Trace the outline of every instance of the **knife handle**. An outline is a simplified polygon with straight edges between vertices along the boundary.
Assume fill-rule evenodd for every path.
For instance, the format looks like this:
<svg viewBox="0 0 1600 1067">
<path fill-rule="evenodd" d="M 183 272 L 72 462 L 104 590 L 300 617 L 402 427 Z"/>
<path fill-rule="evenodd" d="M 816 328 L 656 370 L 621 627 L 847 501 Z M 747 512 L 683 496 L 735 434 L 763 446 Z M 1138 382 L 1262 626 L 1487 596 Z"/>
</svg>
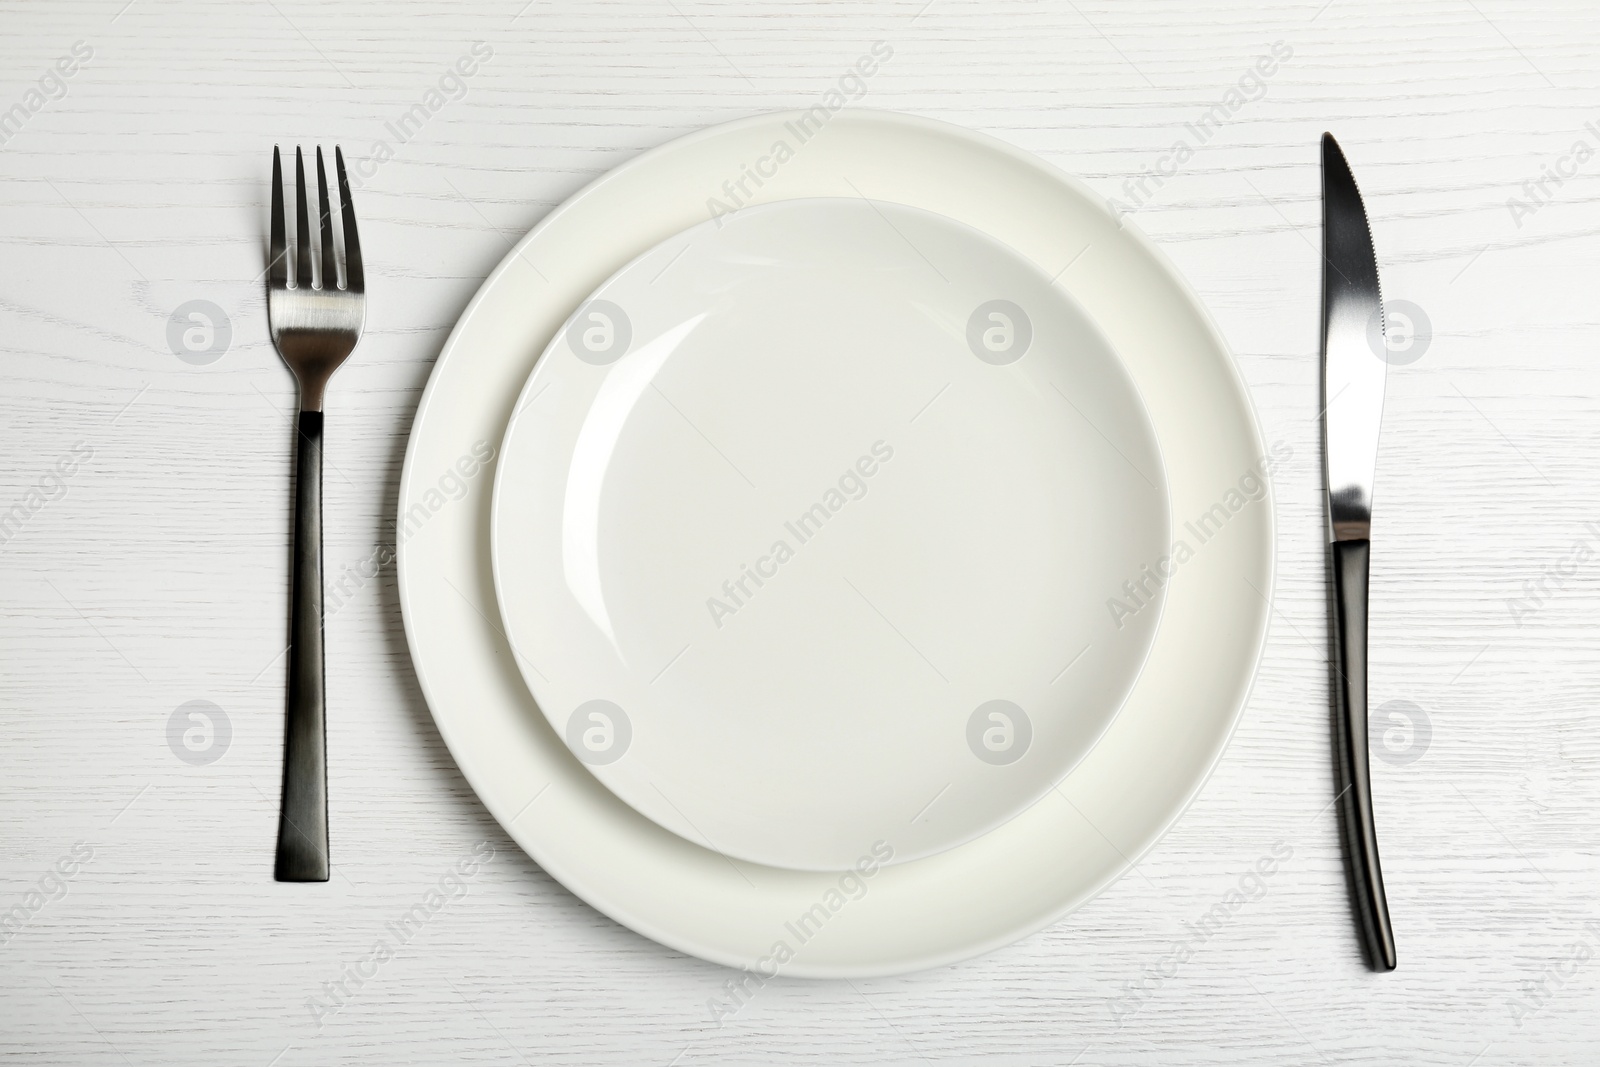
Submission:
<svg viewBox="0 0 1600 1067">
<path fill-rule="evenodd" d="M 326 789 L 322 529 L 322 482 L 323 414 L 319 411 L 302 411 L 299 416 L 296 476 L 289 659 L 283 785 L 275 869 L 277 882 L 325 882 L 330 878 Z"/>
<path fill-rule="evenodd" d="M 1367 692 L 1367 643 L 1370 540 L 1332 541 L 1330 555 L 1334 588 L 1333 607 L 1334 680 L 1341 820 L 1350 867 L 1354 911 L 1369 966 L 1376 971 L 1394 971 L 1398 961 L 1386 901 L 1375 828 L 1370 781 Z"/>
</svg>

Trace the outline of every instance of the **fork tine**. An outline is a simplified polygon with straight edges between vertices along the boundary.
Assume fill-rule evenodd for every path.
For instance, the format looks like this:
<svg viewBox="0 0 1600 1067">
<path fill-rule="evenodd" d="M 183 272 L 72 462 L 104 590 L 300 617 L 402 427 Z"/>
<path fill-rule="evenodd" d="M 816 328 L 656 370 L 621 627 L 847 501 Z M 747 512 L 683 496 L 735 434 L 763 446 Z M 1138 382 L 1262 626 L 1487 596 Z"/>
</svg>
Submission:
<svg viewBox="0 0 1600 1067">
<path fill-rule="evenodd" d="M 355 214 L 341 148 L 336 145 L 335 152 L 337 178 L 340 192 L 341 214 L 344 238 L 346 266 L 346 290 L 361 294 L 364 290 L 364 274 Z"/>
<path fill-rule="evenodd" d="M 282 172 L 279 148 L 275 144 L 273 152 L 270 236 L 268 279 L 269 287 L 284 289 L 287 284 L 287 253 Z"/>
<path fill-rule="evenodd" d="M 296 152 L 297 221 L 296 240 L 296 287 L 308 289 L 312 286 L 311 233 L 309 221 L 306 179 L 301 149 L 297 145 Z"/>
<path fill-rule="evenodd" d="M 332 227 L 329 194 L 322 152 L 319 144 L 316 149 L 316 164 L 320 221 L 320 287 L 325 290 L 337 289 L 337 278 L 336 255 Z"/>
</svg>

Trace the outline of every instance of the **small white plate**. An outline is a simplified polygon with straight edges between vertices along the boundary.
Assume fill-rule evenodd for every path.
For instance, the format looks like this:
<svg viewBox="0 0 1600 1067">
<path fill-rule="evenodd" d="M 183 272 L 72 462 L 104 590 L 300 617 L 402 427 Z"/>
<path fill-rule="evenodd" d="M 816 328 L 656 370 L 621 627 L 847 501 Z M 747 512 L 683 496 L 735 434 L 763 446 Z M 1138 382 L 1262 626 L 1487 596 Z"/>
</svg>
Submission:
<svg viewBox="0 0 1600 1067">
<path fill-rule="evenodd" d="M 853 198 L 785 200 L 702 223 L 660 244 L 601 285 L 554 339 L 528 379 L 503 445 L 495 488 L 493 557 L 501 613 L 526 683 L 557 733 L 599 779 L 638 811 L 695 843 L 750 862 L 808 870 L 846 870 L 884 844 L 904 863 L 968 842 L 1034 804 L 1086 754 L 1131 690 L 1156 632 L 1162 589 L 1145 571 L 1170 545 L 1165 482 L 1154 432 L 1128 375 L 1088 316 L 1037 267 L 982 232 L 926 210 Z M 1139 611 L 1114 609 L 1140 584 Z"/>
<path fill-rule="evenodd" d="M 818 122 L 816 115 L 772 114 L 711 128 L 662 146 L 601 177 L 542 220 L 487 278 L 440 353 L 417 413 L 400 485 L 398 571 L 404 622 L 414 665 L 441 736 L 487 809 L 540 866 L 597 909 L 647 937 L 715 962 L 789 976 L 852 977 L 901 973 L 969 957 L 1021 938 L 1079 907 L 1128 869 L 1183 812 L 1219 758 L 1244 706 L 1264 642 L 1273 580 L 1273 506 L 1262 476 L 1285 452 L 1266 454 L 1243 383 L 1199 300 L 1158 249 L 1077 182 L 1031 154 L 944 122 L 848 109 Z M 1052 276 L 1080 302 L 1110 342 L 1139 390 L 1161 445 L 1177 549 L 1152 562 L 1167 581 L 1160 629 L 1135 689 L 1096 746 L 1046 799 L 979 839 L 922 860 L 885 866 L 888 847 L 844 873 L 796 871 L 730 860 L 665 829 L 618 799 L 575 758 L 535 705 L 502 630 L 490 566 L 490 478 L 482 468 L 506 433 L 516 399 L 540 355 L 590 293 L 638 255 L 727 207 L 724 189 L 737 180 L 756 202 L 861 195 L 933 211 L 988 233 Z"/>
</svg>

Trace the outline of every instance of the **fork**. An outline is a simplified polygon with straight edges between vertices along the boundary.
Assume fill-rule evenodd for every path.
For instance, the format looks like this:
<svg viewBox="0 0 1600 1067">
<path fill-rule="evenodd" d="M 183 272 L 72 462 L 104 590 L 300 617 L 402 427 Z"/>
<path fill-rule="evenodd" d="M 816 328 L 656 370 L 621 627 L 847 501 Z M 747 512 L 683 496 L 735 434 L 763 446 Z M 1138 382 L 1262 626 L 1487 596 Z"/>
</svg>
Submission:
<svg viewBox="0 0 1600 1067">
<path fill-rule="evenodd" d="M 267 304 L 270 332 L 277 350 L 296 377 L 299 393 L 289 657 L 282 798 L 275 867 L 276 881 L 325 882 L 330 874 L 327 821 L 321 497 L 324 397 L 328 380 L 358 344 L 364 321 L 364 277 L 357 230 L 342 152 L 335 149 L 344 248 L 345 286 L 340 289 L 329 195 L 321 148 L 316 153 L 320 224 L 320 267 L 313 280 L 312 232 L 309 223 L 306 178 L 301 150 L 296 147 L 296 215 L 294 280 L 290 285 L 286 219 L 280 153 L 274 146 Z"/>
</svg>

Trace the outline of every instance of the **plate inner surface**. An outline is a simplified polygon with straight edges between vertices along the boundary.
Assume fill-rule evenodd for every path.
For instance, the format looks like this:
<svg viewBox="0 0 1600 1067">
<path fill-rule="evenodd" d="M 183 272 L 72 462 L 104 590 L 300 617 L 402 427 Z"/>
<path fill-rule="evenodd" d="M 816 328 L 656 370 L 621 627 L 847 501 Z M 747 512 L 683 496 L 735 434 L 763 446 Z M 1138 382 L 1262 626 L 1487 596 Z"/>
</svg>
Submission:
<svg viewBox="0 0 1600 1067">
<path fill-rule="evenodd" d="M 1132 689 L 1156 633 L 1165 578 L 1149 567 L 1169 553 L 1168 493 L 1155 435 L 1132 382 L 1098 328 L 1060 286 L 1002 243 L 941 215 L 892 203 L 840 198 L 780 201 L 706 222 L 659 244 L 600 287 L 545 350 L 517 403 L 503 447 L 494 494 L 493 561 L 500 608 L 523 678 L 559 736 L 598 779 L 635 809 L 686 839 L 737 859 L 804 870 L 843 870 L 872 857 L 909 861 L 973 840 L 1037 802 L 1089 751 Z"/>
</svg>

